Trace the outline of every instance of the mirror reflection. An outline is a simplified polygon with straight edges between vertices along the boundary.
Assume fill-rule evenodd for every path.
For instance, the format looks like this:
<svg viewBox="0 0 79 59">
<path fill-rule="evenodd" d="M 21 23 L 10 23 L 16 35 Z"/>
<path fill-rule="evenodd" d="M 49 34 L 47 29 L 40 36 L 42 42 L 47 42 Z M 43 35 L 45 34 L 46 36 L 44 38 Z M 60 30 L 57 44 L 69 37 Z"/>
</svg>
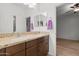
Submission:
<svg viewBox="0 0 79 59">
<path fill-rule="evenodd" d="M 29 6 L 25 7 L 23 4 L 11 3 L 6 3 L 4 4 L 0 4 L 0 33 L 4 33 L 17 32 L 30 32 L 36 30 L 35 28 L 38 27 L 36 28 L 42 27 L 46 27 L 47 23 L 47 18 L 46 13 L 42 12 L 40 14 L 40 12 L 37 7 L 37 9 L 34 9 L 34 7 L 32 8 L 27 7 Z M 34 10 L 35 12 L 36 10 L 36 14 L 32 15 Z M 39 5 L 38 3 L 37 5 Z"/>
<path fill-rule="evenodd" d="M 41 14 L 40 15 L 36 15 L 34 18 L 34 23 L 37 28 L 38 26 L 41 27 L 46 26 L 47 18 L 47 17 Z"/>
</svg>

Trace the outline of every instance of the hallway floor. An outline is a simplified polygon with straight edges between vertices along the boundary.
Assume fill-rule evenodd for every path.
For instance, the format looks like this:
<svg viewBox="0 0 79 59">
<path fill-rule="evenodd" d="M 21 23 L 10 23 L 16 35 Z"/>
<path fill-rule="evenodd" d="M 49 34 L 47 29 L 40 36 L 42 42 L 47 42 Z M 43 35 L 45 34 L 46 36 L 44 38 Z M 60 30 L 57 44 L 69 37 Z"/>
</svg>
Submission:
<svg viewBox="0 0 79 59">
<path fill-rule="evenodd" d="M 79 56 L 79 41 L 70 40 L 64 39 L 57 39 L 57 56 Z"/>
</svg>

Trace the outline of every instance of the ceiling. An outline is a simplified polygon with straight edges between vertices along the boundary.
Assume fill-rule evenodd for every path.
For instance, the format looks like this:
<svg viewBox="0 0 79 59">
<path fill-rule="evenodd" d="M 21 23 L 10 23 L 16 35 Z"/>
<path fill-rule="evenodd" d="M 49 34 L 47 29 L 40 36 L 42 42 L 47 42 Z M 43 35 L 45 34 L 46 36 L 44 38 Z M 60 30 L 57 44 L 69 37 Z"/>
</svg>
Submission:
<svg viewBox="0 0 79 59">
<path fill-rule="evenodd" d="M 55 4 L 53 5 L 57 7 L 63 5 L 65 3 L 48 3 L 51 4 Z M 14 3 L 17 5 L 21 6 L 25 6 L 24 3 Z M 37 5 L 40 4 L 48 4 L 46 3 L 37 3 Z M 27 6 L 26 5 L 26 7 L 27 7 Z"/>
<path fill-rule="evenodd" d="M 55 3 L 55 6 L 58 7 L 64 4 L 65 3 Z"/>
<path fill-rule="evenodd" d="M 73 3 L 65 3 L 57 7 L 57 16 L 63 15 L 64 14 L 68 12 L 69 13 L 70 12 L 71 13 L 72 12 L 72 8 L 69 8 L 75 4 Z"/>
</svg>

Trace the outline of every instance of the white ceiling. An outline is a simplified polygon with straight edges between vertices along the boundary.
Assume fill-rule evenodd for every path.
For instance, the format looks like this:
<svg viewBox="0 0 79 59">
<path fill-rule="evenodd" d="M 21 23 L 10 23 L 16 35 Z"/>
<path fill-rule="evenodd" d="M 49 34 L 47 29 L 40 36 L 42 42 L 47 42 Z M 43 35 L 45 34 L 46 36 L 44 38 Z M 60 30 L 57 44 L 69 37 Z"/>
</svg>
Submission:
<svg viewBox="0 0 79 59">
<path fill-rule="evenodd" d="M 64 4 L 65 3 L 55 3 L 55 6 L 58 7 Z"/>
<path fill-rule="evenodd" d="M 65 3 L 50 3 L 48 4 L 53 4 L 57 7 L 63 5 Z M 20 6 L 24 6 L 24 4 L 22 3 L 15 3 L 15 4 Z M 40 4 L 47 4 L 45 3 L 37 3 L 37 5 Z"/>
<path fill-rule="evenodd" d="M 75 4 L 73 3 L 65 3 L 62 5 L 57 7 L 57 15 L 59 16 L 67 12 L 72 11 L 72 8 L 69 8 Z"/>
<path fill-rule="evenodd" d="M 42 5 L 50 4 L 55 6 L 55 8 L 56 6 L 58 10 L 58 14 L 60 14 L 64 13 L 59 11 L 63 10 L 63 6 L 68 4 L 60 3 L 37 3 L 36 7 L 37 5 L 37 8 L 39 4 Z M 32 9 L 30 8 L 26 5 L 23 4 L 25 3 L 13 3 L 16 5 L 20 7 L 22 7 L 26 9 L 27 8 L 28 9 Z"/>
</svg>

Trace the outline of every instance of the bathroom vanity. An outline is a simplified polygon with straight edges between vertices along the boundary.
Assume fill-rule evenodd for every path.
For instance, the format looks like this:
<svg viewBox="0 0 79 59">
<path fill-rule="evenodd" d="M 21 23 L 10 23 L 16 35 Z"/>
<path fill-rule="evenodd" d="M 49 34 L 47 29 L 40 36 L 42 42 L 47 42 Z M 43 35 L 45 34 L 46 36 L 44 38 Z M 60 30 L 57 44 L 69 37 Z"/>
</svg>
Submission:
<svg viewBox="0 0 79 59">
<path fill-rule="evenodd" d="M 25 36 L 26 35 L 19 37 L 17 37 L 13 39 L 8 39 L 4 40 L 4 38 L 1 42 L 0 40 L 0 56 L 44 56 L 48 55 L 49 47 L 49 34 L 47 33 L 40 33 L 36 34 L 29 34 Z"/>
</svg>

